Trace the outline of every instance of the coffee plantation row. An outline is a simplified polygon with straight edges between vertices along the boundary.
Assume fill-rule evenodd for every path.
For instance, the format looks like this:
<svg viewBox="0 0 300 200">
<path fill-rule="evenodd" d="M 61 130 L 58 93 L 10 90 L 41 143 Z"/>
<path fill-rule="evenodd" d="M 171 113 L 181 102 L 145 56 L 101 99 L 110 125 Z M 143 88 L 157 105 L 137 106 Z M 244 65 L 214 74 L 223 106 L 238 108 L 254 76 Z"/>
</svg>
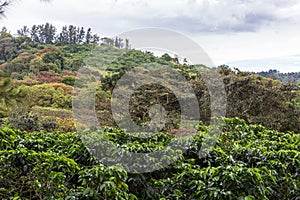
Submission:
<svg viewBox="0 0 300 200">
<path fill-rule="evenodd" d="M 80 133 L 36 132 L 31 133 L 14 130 L 8 127 L 2 127 L 0 133 L 0 199 L 246 199 L 298 199 L 300 195 L 300 135 L 292 132 L 285 133 L 266 129 L 260 125 L 248 125 L 242 120 L 235 118 L 227 118 L 221 134 L 219 135 L 215 144 L 207 151 L 200 151 L 205 137 L 212 127 L 198 126 L 198 132 L 193 138 L 186 151 L 177 151 L 178 158 L 171 164 L 163 168 L 147 173 L 130 173 L 118 164 L 110 168 L 89 153 L 82 138 L 89 136 L 93 136 L 97 138 L 105 137 L 125 151 L 144 153 L 157 151 L 165 148 L 172 140 L 184 146 L 185 138 L 175 138 L 168 134 L 162 133 L 157 133 L 148 138 L 137 137 L 124 131 L 113 128 L 105 128 L 99 131 L 84 131 Z M 201 157 L 198 153 L 203 152 Z"/>
</svg>

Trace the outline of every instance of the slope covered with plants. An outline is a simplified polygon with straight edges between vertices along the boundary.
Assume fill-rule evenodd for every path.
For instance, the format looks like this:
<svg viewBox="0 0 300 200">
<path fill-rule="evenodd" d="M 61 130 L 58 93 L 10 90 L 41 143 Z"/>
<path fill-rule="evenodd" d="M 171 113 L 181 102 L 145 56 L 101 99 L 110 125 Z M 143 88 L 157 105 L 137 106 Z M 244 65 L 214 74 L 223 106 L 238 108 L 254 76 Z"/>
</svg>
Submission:
<svg viewBox="0 0 300 200">
<path fill-rule="evenodd" d="M 204 65 L 197 66 L 182 64 L 167 54 L 157 58 L 151 53 L 131 49 L 127 39 L 100 37 L 81 27 L 65 26 L 59 34 L 54 26 L 48 23 L 44 25 L 37 25 L 30 28 L 24 27 L 18 31 L 18 35 L 14 36 L 4 29 L 0 32 L 0 116 L 1 120 L 0 139 L 0 198 L 5 199 L 297 199 L 300 195 L 299 157 L 300 107 L 299 85 L 285 84 L 275 80 L 231 69 L 227 66 L 220 66 L 216 68 L 222 79 L 226 93 L 227 103 L 225 123 L 220 134 L 212 137 L 217 143 L 199 156 L 204 138 L 213 127 L 209 126 L 211 115 L 210 93 L 203 78 L 196 69 L 208 70 Z M 187 137 L 175 138 L 172 131 L 178 127 L 181 112 L 179 103 L 171 89 L 155 84 L 151 84 L 141 87 L 132 95 L 129 108 L 132 119 L 138 124 L 143 125 L 150 122 L 149 109 L 154 104 L 163 105 L 167 113 L 166 125 L 159 133 L 155 133 L 149 138 L 138 138 L 117 127 L 111 112 L 111 100 L 112 92 L 120 77 L 137 66 L 146 64 L 153 66 L 169 66 L 184 76 L 195 92 L 201 114 L 198 130 L 187 150 L 183 152 L 178 151 L 178 160 L 166 167 L 149 173 L 129 173 L 121 166 L 108 167 L 91 155 L 81 139 L 88 134 L 93 138 L 109 138 L 110 142 L 121 147 L 124 151 L 145 153 L 163 149 L 172 141 L 185 145 Z M 85 72 L 78 70 L 85 65 L 85 59 L 98 44 L 102 54 L 98 55 L 94 60 L 109 66 L 103 75 L 95 64 L 86 72 L 102 78 L 97 84 L 95 95 L 95 106 L 97 117 L 101 126 L 108 126 L 99 130 L 85 130 L 88 126 L 75 120 L 72 116 L 72 97 L 76 96 L 78 91 L 83 90 L 87 79 Z M 190 96 L 184 96 L 185 100 L 189 101 Z"/>
<path fill-rule="evenodd" d="M 5 28 L 1 31 L 0 40 L 0 74 L 1 78 L 0 87 L 1 91 L 0 114 L 2 118 L 23 114 L 38 115 L 40 124 L 46 123 L 58 124 L 58 130 L 75 130 L 70 113 L 74 84 L 84 85 L 84 74 L 78 70 L 85 65 L 85 60 L 97 45 L 101 45 L 101 52 L 96 61 L 108 66 L 105 76 L 99 84 L 96 95 L 99 100 L 96 104 L 98 116 L 103 118 L 106 125 L 114 125 L 109 109 L 111 94 L 115 84 L 123 74 L 137 66 L 146 64 L 170 66 L 185 76 L 194 90 L 199 102 L 200 109 L 202 116 L 201 120 L 207 125 L 210 120 L 210 98 L 206 83 L 193 65 L 181 64 L 175 59 L 166 54 L 158 58 L 151 53 L 129 49 L 130 45 L 128 39 L 100 37 L 96 34 L 92 34 L 91 30 L 73 26 L 64 26 L 61 32 L 57 32 L 56 28 L 47 22 L 43 25 L 35 25 L 30 28 L 25 26 L 18 31 L 18 36 L 13 36 Z M 299 131 L 299 88 L 295 85 L 282 83 L 278 81 L 238 71 L 233 71 L 227 66 L 219 66 L 217 69 L 223 79 L 227 97 L 227 104 L 226 117 L 239 117 L 253 124 L 261 124 L 268 128 L 284 131 Z M 170 127 L 176 125 L 176 118 L 179 114 L 178 102 L 172 92 L 152 85 L 147 89 L 148 93 L 141 93 L 142 90 L 136 92 L 132 99 L 132 109 L 133 117 L 138 123 L 143 123 L 149 119 L 148 108 L 158 100 L 170 111 Z M 160 95 L 155 101 L 152 97 L 143 102 L 144 97 L 153 95 L 149 93 Z M 94 67 L 94 74 L 100 77 L 99 69 Z M 59 128 L 60 124 L 68 124 L 71 126 Z M 134 110 L 136 104 L 140 104 L 139 110 Z M 68 123 L 60 123 L 64 121 Z"/>
</svg>

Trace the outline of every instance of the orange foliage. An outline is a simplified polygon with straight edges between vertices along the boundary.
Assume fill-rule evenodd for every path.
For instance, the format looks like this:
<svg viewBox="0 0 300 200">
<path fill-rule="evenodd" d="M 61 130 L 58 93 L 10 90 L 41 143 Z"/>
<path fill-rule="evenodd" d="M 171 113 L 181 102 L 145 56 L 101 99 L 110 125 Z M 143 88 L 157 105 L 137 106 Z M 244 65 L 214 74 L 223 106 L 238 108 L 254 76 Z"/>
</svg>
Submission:
<svg viewBox="0 0 300 200">
<path fill-rule="evenodd" d="M 60 50 L 60 49 L 54 46 L 45 46 L 44 49 L 42 49 L 38 51 L 37 51 L 36 55 L 39 56 L 43 55 L 47 53 L 54 52 L 59 52 Z"/>
<path fill-rule="evenodd" d="M 75 77 L 76 76 L 76 72 L 75 72 L 68 70 L 64 70 L 61 72 L 61 76 L 64 77 L 66 76 L 71 77 Z"/>
</svg>

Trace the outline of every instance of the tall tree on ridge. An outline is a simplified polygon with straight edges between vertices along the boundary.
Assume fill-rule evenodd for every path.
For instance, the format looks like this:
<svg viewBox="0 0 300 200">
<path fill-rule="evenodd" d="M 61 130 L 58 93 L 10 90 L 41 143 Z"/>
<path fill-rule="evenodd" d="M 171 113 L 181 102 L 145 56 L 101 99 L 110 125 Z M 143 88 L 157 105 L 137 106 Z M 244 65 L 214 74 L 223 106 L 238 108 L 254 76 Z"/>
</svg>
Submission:
<svg viewBox="0 0 300 200">
<path fill-rule="evenodd" d="M 17 34 L 20 36 L 23 36 L 30 37 L 30 31 L 28 27 L 27 26 L 23 26 L 21 29 L 17 30 Z"/>
<path fill-rule="evenodd" d="M 86 44 L 89 44 L 91 42 L 92 36 L 91 32 L 91 28 L 88 28 L 86 35 L 86 42 L 85 40 Z"/>
</svg>

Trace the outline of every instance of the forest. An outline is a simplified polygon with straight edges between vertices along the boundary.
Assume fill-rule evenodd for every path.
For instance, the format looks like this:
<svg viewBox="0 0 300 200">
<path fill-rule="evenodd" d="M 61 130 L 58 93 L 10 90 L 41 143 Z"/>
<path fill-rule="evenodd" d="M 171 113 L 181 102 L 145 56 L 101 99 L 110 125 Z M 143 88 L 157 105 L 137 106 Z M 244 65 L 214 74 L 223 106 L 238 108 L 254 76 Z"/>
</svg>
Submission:
<svg viewBox="0 0 300 200">
<path fill-rule="evenodd" d="M 223 123 L 215 143 L 203 156 L 199 156 L 204 140 L 215 127 L 210 124 L 212 116 L 210 94 L 204 79 L 196 70 L 197 66 L 181 63 L 170 55 L 155 56 L 152 52 L 131 49 L 129 39 L 101 37 L 88 28 L 65 25 L 60 32 L 50 23 L 28 27 L 23 25 L 14 36 L 4 27 L 0 33 L 0 124 L 0 199 L 242 199 L 298 199 L 300 195 L 300 94 L 299 73 L 287 74 L 288 80 L 276 70 L 263 73 L 244 72 L 224 65 L 215 68 L 222 78 L 227 98 L 226 115 L 220 117 Z M 144 125 L 150 122 L 149 107 L 158 103 L 165 108 L 167 115 L 166 123 L 163 129 L 147 138 L 136 137 L 125 130 L 118 128 L 111 111 L 111 101 L 113 89 L 122 76 L 137 66 L 150 63 L 152 67 L 158 65 L 167 65 L 184 76 L 195 92 L 199 106 L 201 117 L 196 128 L 197 132 L 186 150 L 177 152 L 178 156 L 171 164 L 158 170 L 145 173 L 131 173 L 118 163 L 113 166 L 108 166 L 91 154 L 92 148 L 88 149 L 82 140 L 82 135 L 89 135 L 100 140 L 104 137 L 108 138 L 110 143 L 121 146 L 124 151 L 144 153 L 154 152 L 166 148 L 171 141 L 179 145 L 186 143 L 188 136 L 175 137 L 174 130 L 178 129 L 181 114 L 180 105 L 173 92 L 167 88 L 152 84 L 143 86 L 132 95 L 129 109 L 131 117 L 137 124 Z M 85 64 L 86 59 L 97 46 L 104 53 L 97 58 L 108 65 L 105 75 L 97 84 L 95 95 L 95 109 L 101 128 L 91 128 L 73 117 L 73 102 L 79 90 L 84 90 L 87 78 L 84 71 L 80 70 Z M 96 64 L 85 73 L 101 76 Z M 154 156 L 151 162 L 160 163 Z M 199 66 L 204 70 L 211 70 L 203 65 Z M 186 96 L 184 100 L 189 101 L 190 96 Z M 165 155 L 166 159 L 172 159 Z"/>
<path fill-rule="evenodd" d="M 277 70 L 271 69 L 269 71 L 265 71 L 254 73 L 255 74 L 265 77 L 273 79 L 278 80 L 281 82 L 286 83 L 291 83 L 298 84 L 300 81 L 300 73 L 298 72 L 296 72 L 282 73 Z"/>
</svg>

